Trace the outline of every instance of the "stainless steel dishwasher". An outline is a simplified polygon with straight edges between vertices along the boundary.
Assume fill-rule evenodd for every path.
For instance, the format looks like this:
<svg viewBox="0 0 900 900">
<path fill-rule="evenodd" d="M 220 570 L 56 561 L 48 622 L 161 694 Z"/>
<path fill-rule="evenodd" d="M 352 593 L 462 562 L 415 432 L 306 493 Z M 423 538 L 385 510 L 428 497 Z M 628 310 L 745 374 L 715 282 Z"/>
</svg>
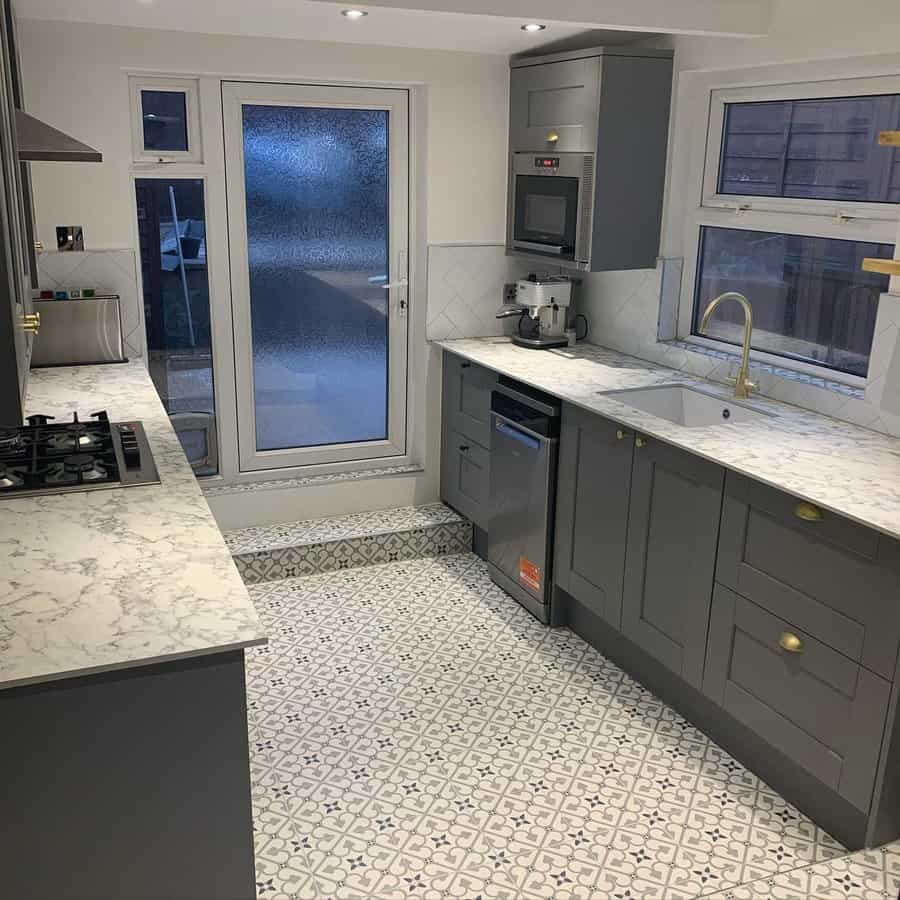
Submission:
<svg viewBox="0 0 900 900">
<path fill-rule="evenodd" d="M 488 565 L 491 579 L 545 624 L 551 622 L 551 605 L 553 534 L 561 403 L 558 399 L 502 377 L 491 395 L 490 517 L 488 531 Z"/>
</svg>

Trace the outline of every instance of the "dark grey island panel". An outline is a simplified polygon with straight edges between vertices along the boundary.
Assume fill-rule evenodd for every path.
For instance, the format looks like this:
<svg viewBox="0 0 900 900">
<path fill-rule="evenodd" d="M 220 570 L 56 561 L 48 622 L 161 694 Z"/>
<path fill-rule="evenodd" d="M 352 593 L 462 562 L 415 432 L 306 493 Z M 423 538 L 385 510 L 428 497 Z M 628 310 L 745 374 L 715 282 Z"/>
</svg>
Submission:
<svg viewBox="0 0 900 900">
<path fill-rule="evenodd" d="M 20 900 L 251 900 L 255 897 L 254 863 L 243 651 L 236 651 L 11 689 L 0 693 L 0 769 L 4 774 L 0 843 L 0 895 Z"/>
</svg>

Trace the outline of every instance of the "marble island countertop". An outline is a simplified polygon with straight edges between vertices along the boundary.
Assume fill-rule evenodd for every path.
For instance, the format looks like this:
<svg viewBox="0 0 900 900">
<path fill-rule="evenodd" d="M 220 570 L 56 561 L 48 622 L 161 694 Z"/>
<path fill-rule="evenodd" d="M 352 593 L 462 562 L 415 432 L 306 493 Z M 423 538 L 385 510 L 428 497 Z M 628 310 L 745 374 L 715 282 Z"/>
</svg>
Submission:
<svg viewBox="0 0 900 900">
<path fill-rule="evenodd" d="M 507 337 L 436 341 L 445 350 L 668 443 L 880 531 L 900 539 L 900 440 L 757 395 L 739 403 L 770 415 L 763 421 L 725 424 L 699 428 L 677 425 L 605 396 L 604 392 L 669 384 L 686 384 L 727 399 L 731 397 L 730 388 L 594 345 L 540 352 L 515 346 Z"/>
<path fill-rule="evenodd" d="M 161 484 L 14 499 L 0 498 L 0 689 L 225 651 L 265 643 L 265 637 L 250 599 L 142 362 L 32 370 L 26 404 L 28 413 L 42 412 L 64 419 L 77 409 L 82 415 L 107 408 L 111 420 L 142 420 L 159 470 Z"/>
</svg>

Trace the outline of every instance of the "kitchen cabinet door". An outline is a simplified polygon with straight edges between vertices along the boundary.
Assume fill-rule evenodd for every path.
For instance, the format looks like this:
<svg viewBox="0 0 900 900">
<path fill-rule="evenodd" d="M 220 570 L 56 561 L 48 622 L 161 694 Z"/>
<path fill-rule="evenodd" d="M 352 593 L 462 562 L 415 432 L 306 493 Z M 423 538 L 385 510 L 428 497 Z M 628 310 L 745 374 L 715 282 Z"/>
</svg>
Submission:
<svg viewBox="0 0 900 900">
<path fill-rule="evenodd" d="M 623 600 L 622 630 L 625 635 L 697 689 L 701 690 L 724 484 L 724 470 L 714 464 L 657 441 L 638 436 L 635 445 L 629 512 Z"/>
<path fill-rule="evenodd" d="M 485 448 L 490 447 L 490 416 L 491 392 L 497 381 L 496 373 L 445 351 L 443 355 L 443 384 L 442 411 L 444 423 Z"/>
<path fill-rule="evenodd" d="M 497 380 L 496 373 L 465 360 L 453 354 L 444 352 L 442 366 L 441 499 L 483 530 L 487 531 L 489 516 L 490 428 L 491 391 Z"/>
<path fill-rule="evenodd" d="M 596 152 L 600 95 L 601 56 L 586 58 L 512 67 L 510 74 L 510 146 L 512 151 Z"/>
<path fill-rule="evenodd" d="M 634 437 L 631 432 L 606 419 L 567 404 L 563 408 L 559 464 L 555 562 L 555 583 L 573 597 L 616 629 L 620 627 Z"/>
<path fill-rule="evenodd" d="M 709 632 L 709 647 L 703 690 L 726 711 L 863 812 L 869 810 L 891 690 L 890 683 L 820 641 L 797 626 L 717 584 Z"/>
</svg>

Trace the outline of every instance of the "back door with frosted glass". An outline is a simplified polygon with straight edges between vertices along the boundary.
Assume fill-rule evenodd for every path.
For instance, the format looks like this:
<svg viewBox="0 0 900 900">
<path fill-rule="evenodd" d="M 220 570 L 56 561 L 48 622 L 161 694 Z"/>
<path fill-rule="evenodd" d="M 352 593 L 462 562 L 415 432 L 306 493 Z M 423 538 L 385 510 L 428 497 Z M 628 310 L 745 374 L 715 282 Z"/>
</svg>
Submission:
<svg viewBox="0 0 900 900">
<path fill-rule="evenodd" d="M 224 82 L 223 91 L 229 229 L 234 321 L 240 463 L 243 471 L 399 456 L 406 451 L 408 195 L 408 92 L 402 90 Z"/>
</svg>

